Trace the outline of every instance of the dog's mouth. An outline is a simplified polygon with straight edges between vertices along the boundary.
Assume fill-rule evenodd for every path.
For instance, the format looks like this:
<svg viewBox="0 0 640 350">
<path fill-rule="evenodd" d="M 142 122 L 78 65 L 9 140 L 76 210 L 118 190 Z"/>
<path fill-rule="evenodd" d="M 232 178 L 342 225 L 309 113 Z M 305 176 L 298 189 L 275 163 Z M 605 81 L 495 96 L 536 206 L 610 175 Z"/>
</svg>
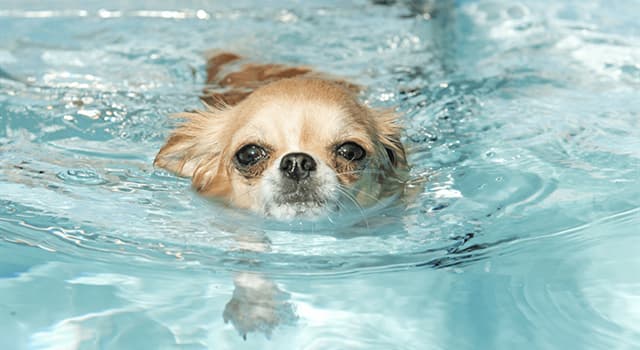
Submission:
<svg viewBox="0 0 640 350">
<path fill-rule="evenodd" d="M 308 193 L 300 192 L 296 192 L 290 193 L 283 194 L 276 199 L 276 203 L 281 204 L 287 204 L 292 205 L 294 204 L 312 206 L 320 206 L 326 203 L 326 200 L 322 199 L 317 196 L 309 195 Z"/>
<path fill-rule="evenodd" d="M 278 219 L 287 219 L 300 218 L 315 219 L 324 216 L 330 211 L 327 202 L 304 201 L 302 202 L 298 202 L 270 203 L 265 206 L 265 215 Z"/>
<path fill-rule="evenodd" d="M 302 181 L 293 181 L 284 179 L 286 180 L 281 181 L 277 193 L 274 197 L 275 202 L 279 204 L 305 204 L 303 203 L 316 204 L 317 207 L 325 204 L 331 191 L 328 191 L 328 186 L 324 186 L 315 179 L 306 179 Z"/>
<path fill-rule="evenodd" d="M 324 215 L 328 212 L 334 210 L 332 203 L 333 191 L 317 184 L 311 182 L 307 183 L 285 184 L 274 194 L 271 201 L 265 206 L 266 215 L 282 219 L 301 217 L 312 218 Z"/>
</svg>

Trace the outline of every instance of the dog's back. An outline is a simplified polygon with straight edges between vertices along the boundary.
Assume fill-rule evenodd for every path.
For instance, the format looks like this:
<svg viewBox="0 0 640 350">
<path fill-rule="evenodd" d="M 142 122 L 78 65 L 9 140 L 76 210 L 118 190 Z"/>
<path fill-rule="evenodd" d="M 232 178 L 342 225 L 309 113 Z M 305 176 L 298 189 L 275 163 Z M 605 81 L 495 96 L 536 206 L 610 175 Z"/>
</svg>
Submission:
<svg viewBox="0 0 640 350">
<path fill-rule="evenodd" d="M 308 67 L 300 66 L 290 66 L 278 64 L 258 64 L 248 63 L 239 55 L 228 52 L 219 52 L 210 56 L 207 62 L 207 78 L 202 100 L 209 105 L 214 106 L 222 105 L 233 106 L 242 101 L 254 91 L 260 87 L 279 80 L 297 77 L 312 77 L 326 79 L 343 86 L 355 94 L 361 89 L 355 84 L 317 72 Z"/>
</svg>

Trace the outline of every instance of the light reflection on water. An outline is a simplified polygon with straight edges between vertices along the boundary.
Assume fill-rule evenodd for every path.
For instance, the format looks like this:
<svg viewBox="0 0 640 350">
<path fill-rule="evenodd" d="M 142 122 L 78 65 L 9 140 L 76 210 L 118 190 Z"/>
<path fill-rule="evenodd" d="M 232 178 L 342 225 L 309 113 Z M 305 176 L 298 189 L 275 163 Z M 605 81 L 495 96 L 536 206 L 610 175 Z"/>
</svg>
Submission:
<svg viewBox="0 0 640 350">
<path fill-rule="evenodd" d="M 411 12 L 403 5 L 377 6 L 364 2 L 346 4 L 330 1 L 304 5 L 284 1 L 257 8 L 250 2 L 214 5 L 197 2 L 105 5 L 64 1 L 52 10 L 31 2 L 1 6 L 0 39 L 0 215 L 0 348 L 90 348 L 97 344 L 117 348 L 467 348 L 632 348 L 640 346 L 640 310 L 636 227 L 640 224 L 640 105 L 637 98 L 640 28 L 632 14 L 640 10 L 635 3 L 576 2 L 528 4 L 468 0 L 437 10 L 431 20 Z M 206 201 L 190 192 L 188 183 L 150 165 L 172 123 L 167 114 L 197 107 L 203 76 L 203 51 L 220 46 L 265 60 L 309 64 L 370 86 L 364 98 L 371 104 L 397 107 L 403 114 L 414 179 L 429 179 L 414 201 L 331 223 L 274 223 Z M 276 328 L 271 339 L 252 333 L 245 342 L 221 317 L 233 290 L 233 275 L 246 270 L 264 273 L 278 284 L 296 310 L 297 322 Z M 248 243 L 269 246 L 269 253 L 248 253 L 239 249 L 238 234 Z"/>
</svg>

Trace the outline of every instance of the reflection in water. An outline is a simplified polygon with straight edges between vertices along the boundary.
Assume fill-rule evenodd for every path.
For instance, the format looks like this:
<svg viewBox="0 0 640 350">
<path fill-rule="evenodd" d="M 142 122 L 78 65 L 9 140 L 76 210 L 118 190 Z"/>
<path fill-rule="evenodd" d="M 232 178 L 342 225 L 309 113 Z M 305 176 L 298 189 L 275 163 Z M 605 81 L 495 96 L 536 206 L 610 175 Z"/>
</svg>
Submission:
<svg viewBox="0 0 640 350">
<path fill-rule="evenodd" d="M 245 340 L 249 332 L 261 332 L 270 337 L 275 327 L 294 322 L 297 317 L 286 293 L 279 289 L 274 282 L 258 274 L 242 272 L 234 276 L 234 289 L 232 299 L 226 304 L 223 316 L 225 322 L 231 322 Z"/>
</svg>

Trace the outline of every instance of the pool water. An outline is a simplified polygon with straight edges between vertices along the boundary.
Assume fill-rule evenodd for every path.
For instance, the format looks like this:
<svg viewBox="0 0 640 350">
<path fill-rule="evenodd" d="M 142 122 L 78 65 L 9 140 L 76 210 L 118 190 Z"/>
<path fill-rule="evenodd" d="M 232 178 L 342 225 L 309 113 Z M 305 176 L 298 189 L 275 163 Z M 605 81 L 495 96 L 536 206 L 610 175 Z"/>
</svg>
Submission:
<svg viewBox="0 0 640 350">
<path fill-rule="evenodd" d="M 640 349 L 640 21 L 637 1 L 442 1 L 426 16 L 417 2 L 317 1 L 180 1 L 130 2 L 62 1 L 46 5 L 38 1 L 0 1 L 0 345 L 2 349 Z M 188 182 L 152 166 L 154 156 L 175 123 L 168 114 L 199 107 L 198 97 L 204 80 L 204 51 L 221 47 L 262 61 L 309 65 L 370 87 L 362 96 L 370 105 L 394 107 L 401 113 L 415 181 L 427 179 L 406 207 L 395 205 L 335 223 L 272 223 L 203 199 L 193 193 Z M 267 332 L 250 332 L 245 339 L 221 316 L 234 291 L 234 276 L 248 272 L 276 284 L 280 292 L 280 324 Z M 259 253 L 238 249 L 238 235 L 269 247 L 270 252 Z"/>
</svg>

